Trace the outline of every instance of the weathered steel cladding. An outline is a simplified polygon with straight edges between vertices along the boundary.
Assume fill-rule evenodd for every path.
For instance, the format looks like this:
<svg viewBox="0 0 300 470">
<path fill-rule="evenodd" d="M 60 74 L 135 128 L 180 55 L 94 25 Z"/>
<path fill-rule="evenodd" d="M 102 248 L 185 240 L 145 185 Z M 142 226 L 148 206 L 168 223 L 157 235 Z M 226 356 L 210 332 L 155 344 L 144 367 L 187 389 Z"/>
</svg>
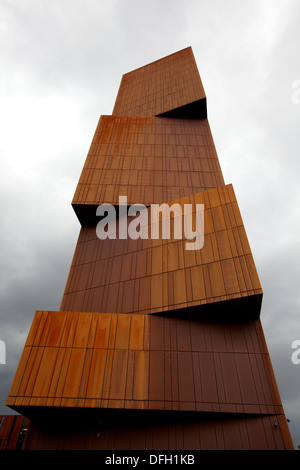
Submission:
<svg viewBox="0 0 300 470">
<path fill-rule="evenodd" d="M 76 248 L 61 305 L 61 310 L 119 313 L 156 313 L 201 306 L 223 301 L 244 298 L 244 312 L 241 308 L 238 316 L 242 319 L 246 316 L 258 317 L 260 312 L 260 302 L 248 312 L 246 306 L 248 301 L 246 296 L 262 296 L 262 290 L 232 185 L 227 185 L 172 201 L 170 205 L 178 203 L 182 207 L 188 203 L 195 214 L 197 204 L 204 204 L 204 244 L 201 250 L 187 250 L 185 244 L 189 243 L 184 237 L 175 240 L 171 229 L 169 239 L 141 239 L 133 240 L 128 237 L 124 239 L 112 239 L 98 240 L 96 233 L 96 226 L 82 227 Z M 203 309 L 199 309 L 197 314 L 201 316 Z M 174 222 L 173 217 L 170 222 L 172 229 Z"/>
<path fill-rule="evenodd" d="M 80 177 L 72 202 L 73 207 L 82 225 L 88 224 L 96 221 L 96 207 L 100 204 L 108 204 L 119 205 L 119 195 L 126 195 L 129 205 L 138 203 L 146 205 L 170 201 L 224 185 L 224 181 L 216 151 L 207 119 L 196 120 L 152 117 L 101 116 Z"/>
<path fill-rule="evenodd" d="M 177 53 L 167 56 L 123 75 L 113 111 L 113 115 L 121 116 L 157 116 L 169 112 L 182 109 L 184 114 L 189 116 L 192 112 L 195 117 L 206 117 L 206 97 L 192 49 L 190 46 Z"/>
<path fill-rule="evenodd" d="M 30 406 L 34 412 L 34 407 L 75 407 L 82 408 L 192 411 L 255 414 L 274 414 L 283 412 L 278 392 L 276 388 L 267 350 L 259 320 L 229 324 L 225 321 L 219 322 L 151 315 L 83 313 L 73 312 L 57 312 L 37 311 L 20 362 L 17 374 L 11 389 L 8 404 L 19 409 Z"/>
<path fill-rule="evenodd" d="M 148 450 L 209 449 L 293 449 L 292 443 L 260 322 L 262 290 L 233 188 L 225 184 L 207 119 L 205 95 L 191 47 L 123 75 L 112 116 L 101 116 L 71 204 L 82 224 L 59 312 L 37 310 L 6 404 L 32 419 L 26 442 L 26 449 L 144 449 Z M 95 209 L 101 204 L 118 205 L 118 196 L 127 196 L 128 204 L 150 205 L 159 203 L 204 204 L 204 244 L 201 250 L 189 251 L 185 249 L 186 239 L 97 239 Z"/>
<path fill-rule="evenodd" d="M 29 419 L 21 415 L 0 415 L 0 450 L 18 450 L 22 449 L 23 445 L 30 423 Z"/>
</svg>

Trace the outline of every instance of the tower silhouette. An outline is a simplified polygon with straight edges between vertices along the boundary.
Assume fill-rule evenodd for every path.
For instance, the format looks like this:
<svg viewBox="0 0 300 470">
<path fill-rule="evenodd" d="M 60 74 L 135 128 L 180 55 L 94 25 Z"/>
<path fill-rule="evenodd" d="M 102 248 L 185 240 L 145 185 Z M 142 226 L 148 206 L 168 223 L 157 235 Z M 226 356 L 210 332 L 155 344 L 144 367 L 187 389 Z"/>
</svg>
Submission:
<svg viewBox="0 0 300 470">
<path fill-rule="evenodd" d="M 192 50 L 189 47 L 123 75 L 112 115 L 100 117 L 72 202 L 81 227 L 59 311 L 36 311 L 6 404 L 31 420 L 25 444 L 26 449 L 108 449 L 112 450 L 163 449 L 293 449 L 292 443 L 260 321 L 262 290 L 232 184 L 225 184 L 208 122 L 206 98 Z M 201 249 L 187 249 L 187 239 L 175 236 L 173 227 L 179 216 L 170 212 L 170 237 L 151 237 L 150 207 L 164 203 L 168 208 L 188 206 L 195 219 L 198 205 L 204 205 L 204 243 Z M 135 203 L 143 216 L 143 226 L 136 227 L 135 238 L 128 236 L 128 229 L 134 218 L 128 211 Z M 113 224 L 114 236 L 98 238 L 97 225 L 105 220 Z M 115 219 L 104 218 L 111 208 L 115 213 Z M 120 196 L 126 197 L 126 206 L 120 206 Z M 103 207 L 102 219 L 96 214 L 99 206 Z"/>
</svg>

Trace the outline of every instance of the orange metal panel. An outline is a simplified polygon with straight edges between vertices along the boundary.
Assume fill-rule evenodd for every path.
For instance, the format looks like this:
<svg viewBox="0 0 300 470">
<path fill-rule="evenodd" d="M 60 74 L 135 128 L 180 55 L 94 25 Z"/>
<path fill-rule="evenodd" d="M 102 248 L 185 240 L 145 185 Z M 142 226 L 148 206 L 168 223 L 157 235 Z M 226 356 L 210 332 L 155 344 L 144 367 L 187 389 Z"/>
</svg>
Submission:
<svg viewBox="0 0 300 470">
<path fill-rule="evenodd" d="M 113 112 L 116 115 L 157 115 L 185 105 L 205 99 L 205 95 L 191 48 L 187 48 L 183 50 L 128 73 L 123 76 Z"/>
<path fill-rule="evenodd" d="M 87 325 L 85 347 L 81 341 L 64 348 L 65 341 L 61 335 L 61 346 L 54 348 L 48 345 L 31 348 L 31 355 L 27 354 L 28 345 L 24 354 L 27 359 L 27 369 L 31 374 L 24 374 L 19 388 L 13 385 L 10 396 L 10 404 L 17 408 L 30 402 L 30 406 L 50 406 L 55 402 L 57 406 L 95 406 L 94 400 L 99 400 L 98 407 L 108 407 L 128 408 L 132 399 L 141 403 L 137 407 L 164 409 L 172 408 L 205 410 L 208 405 L 222 403 L 221 411 L 236 412 L 236 406 L 242 403 L 244 413 L 265 412 L 265 405 L 274 410 L 274 406 L 281 406 L 278 394 L 273 392 L 274 387 L 272 372 L 268 363 L 265 359 L 264 346 L 262 351 L 251 352 L 252 336 L 243 332 L 250 329 L 253 335 L 257 335 L 256 322 L 232 326 L 198 321 L 150 316 L 119 315 L 78 313 L 73 315 L 76 325 Z M 92 350 L 88 348 L 88 338 L 90 329 L 103 333 L 95 335 Z M 247 338 L 247 346 L 239 341 L 241 337 Z M 51 328 L 47 339 L 52 343 Z M 72 330 L 74 321 L 70 321 L 68 327 Z M 54 397 L 54 402 L 47 401 L 47 397 Z M 141 339 L 132 341 L 136 334 Z M 58 327 L 53 320 L 53 328 Z M 261 382 L 261 390 L 256 386 Z M 135 351 L 134 357 L 131 352 Z"/>
<path fill-rule="evenodd" d="M 32 395 L 37 397 L 44 396 L 48 396 L 54 370 L 55 369 L 58 352 L 58 348 L 47 347 L 43 351 L 43 355 L 40 362 L 39 372 L 33 386 Z"/>
<path fill-rule="evenodd" d="M 219 215 L 223 213 L 220 207 L 219 188 L 202 193 L 201 197 L 181 198 L 177 200 L 182 207 L 186 203 L 194 203 L 201 201 L 208 205 L 205 211 L 205 224 L 204 247 L 199 251 L 189 251 L 185 249 L 185 240 L 151 240 L 110 240 L 97 240 L 95 225 L 93 235 L 92 228 L 82 228 L 82 232 L 88 231 L 89 237 L 80 236 L 74 257 L 71 276 L 77 281 L 67 283 L 61 306 L 62 310 L 73 308 L 82 311 L 101 311 L 127 313 L 135 312 L 152 313 L 186 307 L 188 302 L 208 303 L 262 293 L 261 288 L 251 253 L 248 254 L 248 244 L 244 245 L 246 249 L 246 257 L 241 242 L 241 233 L 246 241 L 246 235 L 243 226 L 235 227 L 235 218 L 230 219 L 218 226 L 218 232 L 208 233 L 215 228 L 213 224 L 206 223 L 213 209 Z M 222 199 L 229 206 L 235 196 L 230 185 L 222 191 Z M 187 271 L 188 267 L 194 263 L 198 270 Z M 90 274 L 91 262 L 95 263 L 94 274 Z M 114 244 L 118 249 L 118 254 L 111 248 Z M 213 200 L 214 207 L 210 208 L 210 200 Z M 252 314 L 256 315 L 260 312 L 254 309 Z M 234 224 L 234 227 L 228 226 L 229 222 Z M 88 252 L 88 260 L 83 254 Z M 102 253 L 101 260 L 96 258 Z M 225 200 L 226 190 L 229 194 Z M 92 243 L 93 249 L 89 249 Z M 82 244 L 86 245 L 84 250 Z"/>
<path fill-rule="evenodd" d="M 89 376 L 86 392 L 86 396 L 92 399 L 101 397 L 102 393 L 104 377 L 106 361 L 107 351 L 106 349 L 93 349 L 92 353 L 92 357 Z"/>
<path fill-rule="evenodd" d="M 89 219 L 85 219 L 88 212 L 79 206 L 91 204 L 94 208 L 89 209 L 92 219 L 96 220 L 95 213 L 97 205 L 104 203 L 119 204 L 119 195 L 127 195 L 129 204 L 137 203 L 148 204 L 170 200 L 224 184 L 221 170 L 217 162 L 217 155 L 212 156 L 216 161 L 215 169 L 208 168 L 204 173 L 201 168 L 196 171 L 191 159 L 186 157 L 182 160 L 183 155 L 177 142 L 172 145 L 166 139 L 159 153 L 156 142 L 160 140 L 162 134 L 158 133 L 158 124 L 162 119 L 152 117 L 150 121 L 153 132 L 153 143 L 148 145 L 141 144 L 139 151 L 133 149 L 131 144 L 127 145 L 128 158 L 124 153 L 124 146 L 116 146 L 112 143 L 110 151 L 117 167 L 112 170 L 107 168 L 103 146 L 91 149 L 90 152 L 96 152 L 97 161 L 91 159 L 89 154 L 77 186 L 85 188 L 83 192 L 76 189 L 73 200 L 73 206 L 81 222 L 85 224 Z M 107 121 L 112 121 L 116 123 L 112 128 L 109 137 L 113 143 L 117 134 L 122 139 L 129 141 L 134 134 L 130 134 L 130 120 L 140 119 L 140 133 L 146 133 L 150 118 L 123 118 L 111 116 L 101 116 L 95 138 L 102 140 L 101 128 L 105 127 Z M 132 166 L 133 152 L 137 153 L 136 160 L 146 158 L 147 166 L 138 170 Z M 209 125 L 204 125 L 201 119 L 194 124 L 194 132 L 199 133 L 204 132 L 209 133 Z M 190 156 L 199 145 L 213 145 L 212 139 L 210 143 L 194 143 L 187 148 Z M 167 136 L 168 127 L 164 124 L 159 130 Z M 162 188 L 161 198 L 158 198 L 157 188 Z M 182 132 L 189 132 L 189 128 L 184 126 Z M 172 122 L 172 119 L 164 119 L 163 121 Z M 152 148 L 156 153 L 152 156 Z M 171 171 L 177 167 L 178 171 Z"/>
</svg>

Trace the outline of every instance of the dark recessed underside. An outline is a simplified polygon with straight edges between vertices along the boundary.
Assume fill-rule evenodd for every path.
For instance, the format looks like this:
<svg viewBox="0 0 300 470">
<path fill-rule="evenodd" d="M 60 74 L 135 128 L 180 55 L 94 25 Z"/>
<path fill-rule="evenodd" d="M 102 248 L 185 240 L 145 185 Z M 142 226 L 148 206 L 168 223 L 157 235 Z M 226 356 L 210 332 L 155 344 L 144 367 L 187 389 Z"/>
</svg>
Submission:
<svg viewBox="0 0 300 470">
<path fill-rule="evenodd" d="M 171 110 L 157 115 L 157 117 L 179 118 L 192 119 L 207 119 L 207 111 L 206 98 L 199 100 Z"/>
</svg>

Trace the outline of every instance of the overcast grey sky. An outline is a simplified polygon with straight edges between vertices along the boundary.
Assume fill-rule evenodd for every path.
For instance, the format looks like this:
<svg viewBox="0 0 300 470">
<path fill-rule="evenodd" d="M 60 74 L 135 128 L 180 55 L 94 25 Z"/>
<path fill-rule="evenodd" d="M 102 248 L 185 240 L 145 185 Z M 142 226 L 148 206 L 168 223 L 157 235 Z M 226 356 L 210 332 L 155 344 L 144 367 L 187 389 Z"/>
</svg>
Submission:
<svg viewBox="0 0 300 470">
<path fill-rule="evenodd" d="M 79 224 L 71 207 L 71 200 L 100 115 L 111 114 L 122 74 L 186 47 L 192 46 L 207 97 L 209 121 L 226 183 L 233 183 L 264 292 L 261 318 L 276 378 L 295 446 L 300 445 L 300 366 L 292 363 L 292 342 L 300 337 L 300 242 L 299 136 L 300 124 L 300 0 L 69 0 L 0 0 L 0 215 L 1 219 L 0 252 L 0 339 L 6 343 L 6 364 L 0 364 L 0 414 L 11 413 L 4 405 L 35 311 L 40 309 L 55 310 L 59 308 L 79 230 Z"/>
</svg>

